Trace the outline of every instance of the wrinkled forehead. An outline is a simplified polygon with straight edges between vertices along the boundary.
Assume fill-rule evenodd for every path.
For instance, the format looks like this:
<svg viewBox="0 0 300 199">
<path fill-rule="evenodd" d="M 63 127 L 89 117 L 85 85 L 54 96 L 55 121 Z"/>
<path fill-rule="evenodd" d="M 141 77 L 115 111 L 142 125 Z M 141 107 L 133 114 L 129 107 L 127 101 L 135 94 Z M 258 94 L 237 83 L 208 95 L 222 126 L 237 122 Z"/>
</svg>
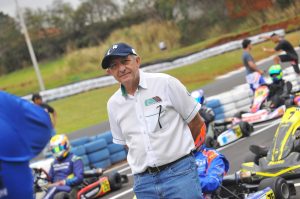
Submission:
<svg viewBox="0 0 300 199">
<path fill-rule="evenodd" d="M 109 59 L 110 63 L 115 62 L 119 62 L 127 59 L 130 58 L 130 55 L 126 56 L 111 56 L 110 61 Z"/>
<path fill-rule="evenodd" d="M 109 66 L 114 65 L 119 63 L 123 63 L 124 61 L 131 60 L 132 55 L 127 55 L 129 56 L 112 56 L 109 60 Z"/>
</svg>

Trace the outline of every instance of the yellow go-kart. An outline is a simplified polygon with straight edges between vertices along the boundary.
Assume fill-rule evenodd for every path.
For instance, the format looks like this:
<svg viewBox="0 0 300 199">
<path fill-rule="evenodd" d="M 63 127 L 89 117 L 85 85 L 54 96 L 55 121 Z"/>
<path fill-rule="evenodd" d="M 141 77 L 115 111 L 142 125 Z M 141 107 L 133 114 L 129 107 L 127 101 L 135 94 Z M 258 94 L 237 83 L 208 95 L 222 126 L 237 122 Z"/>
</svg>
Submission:
<svg viewBox="0 0 300 199">
<path fill-rule="evenodd" d="M 260 181 L 264 179 L 276 178 L 280 177 L 286 180 L 290 180 L 295 179 L 300 177 L 300 107 L 291 107 L 286 110 L 278 127 L 275 133 L 272 143 L 270 147 L 266 147 L 254 145 L 250 145 L 250 150 L 253 154 L 245 159 L 247 159 L 242 165 L 241 172 L 251 172 L 256 180 L 256 181 Z M 295 193 L 295 189 L 292 181 L 290 181 L 288 189 L 293 193 Z"/>
<path fill-rule="evenodd" d="M 275 133 L 272 144 L 269 148 L 254 145 L 250 146 L 250 149 L 256 157 L 250 162 L 248 161 L 242 164 L 242 170 L 247 171 L 255 172 L 257 176 L 266 177 L 288 176 L 292 177 L 294 175 L 299 178 L 300 172 L 300 107 L 291 107 L 286 110 L 283 116 L 281 121 Z"/>
</svg>

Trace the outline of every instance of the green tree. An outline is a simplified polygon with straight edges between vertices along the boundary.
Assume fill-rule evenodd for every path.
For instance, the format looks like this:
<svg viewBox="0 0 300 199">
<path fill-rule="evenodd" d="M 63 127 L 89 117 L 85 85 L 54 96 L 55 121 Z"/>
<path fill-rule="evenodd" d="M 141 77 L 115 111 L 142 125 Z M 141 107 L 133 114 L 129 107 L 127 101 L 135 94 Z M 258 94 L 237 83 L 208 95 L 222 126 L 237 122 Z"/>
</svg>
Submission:
<svg viewBox="0 0 300 199">
<path fill-rule="evenodd" d="M 26 58 L 29 58 L 28 54 L 25 50 L 25 42 L 21 33 L 17 26 L 17 25 L 13 18 L 10 17 L 2 12 L 0 12 L 0 30 L 1 28 L 0 35 L 0 75 L 2 75 L 23 67 L 26 62 Z"/>
</svg>

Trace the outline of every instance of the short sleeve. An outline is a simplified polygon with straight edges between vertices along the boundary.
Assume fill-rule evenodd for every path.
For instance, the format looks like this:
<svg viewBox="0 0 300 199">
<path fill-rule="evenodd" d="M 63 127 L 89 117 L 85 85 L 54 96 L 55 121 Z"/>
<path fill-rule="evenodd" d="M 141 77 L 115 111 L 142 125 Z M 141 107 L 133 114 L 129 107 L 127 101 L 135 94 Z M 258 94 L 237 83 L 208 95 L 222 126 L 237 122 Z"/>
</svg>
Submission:
<svg viewBox="0 0 300 199">
<path fill-rule="evenodd" d="M 113 138 L 113 142 L 117 144 L 126 145 L 125 139 L 123 135 L 120 127 L 117 121 L 117 119 L 113 113 L 114 113 L 113 106 L 109 101 L 107 106 L 109 121 L 110 127 L 112 134 Z"/>
<path fill-rule="evenodd" d="M 173 106 L 178 113 L 182 116 L 183 120 L 184 120 L 188 123 L 195 117 L 199 110 L 200 110 L 201 106 L 191 95 L 180 81 L 173 77 L 168 78 L 168 91 L 167 89 L 169 99 L 172 103 Z"/>
</svg>

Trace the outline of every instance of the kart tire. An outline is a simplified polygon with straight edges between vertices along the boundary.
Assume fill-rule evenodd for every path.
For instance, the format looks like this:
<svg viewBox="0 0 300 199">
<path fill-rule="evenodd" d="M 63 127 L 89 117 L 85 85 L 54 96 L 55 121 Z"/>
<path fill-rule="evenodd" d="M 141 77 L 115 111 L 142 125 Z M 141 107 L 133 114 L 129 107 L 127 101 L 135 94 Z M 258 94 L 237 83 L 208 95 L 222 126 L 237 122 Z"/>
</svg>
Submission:
<svg viewBox="0 0 300 199">
<path fill-rule="evenodd" d="M 109 180 L 110 186 L 112 190 L 113 191 L 121 189 L 122 185 L 122 180 L 121 176 L 118 172 L 114 172 L 112 173 L 108 176 Z"/>
<path fill-rule="evenodd" d="M 254 129 L 253 130 L 253 125 L 252 125 L 247 122 L 240 122 L 239 124 L 243 134 L 243 137 L 249 137 L 251 133 L 252 133 Z"/>
<path fill-rule="evenodd" d="M 105 139 L 97 139 L 97 140 L 87 143 L 83 146 L 85 146 L 86 153 L 90 154 L 91 153 L 98 151 L 99 151 L 106 148 L 107 147 L 107 143 Z"/>
<path fill-rule="evenodd" d="M 213 138 L 208 136 L 207 138 L 206 136 L 205 145 L 206 147 L 211 148 L 217 148 L 218 144 L 216 140 Z"/>
<path fill-rule="evenodd" d="M 58 193 L 54 195 L 53 199 L 69 199 L 70 197 L 68 193 L 66 192 L 58 192 Z"/>
<path fill-rule="evenodd" d="M 241 118 L 243 113 L 243 111 L 240 111 L 236 113 L 235 112 L 234 117 L 239 118 Z"/>
<path fill-rule="evenodd" d="M 247 111 L 242 110 L 240 111 L 235 114 L 234 113 L 234 117 L 241 119 L 243 114 L 247 113 Z"/>
<path fill-rule="evenodd" d="M 106 131 L 106 132 L 99 134 L 96 136 L 96 139 L 105 139 L 107 143 L 107 144 L 111 144 L 113 139 L 111 131 Z"/>
<path fill-rule="evenodd" d="M 289 186 L 286 181 L 286 180 L 281 177 L 276 177 L 274 178 L 269 178 L 263 179 L 260 183 L 258 187 L 258 190 L 262 190 L 267 187 L 270 187 L 273 191 L 275 195 L 275 198 L 285 199 L 289 199 L 291 194 L 290 195 Z"/>
<path fill-rule="evenodd" d="M 122 145 L 112 143 L 112 144 L 107 145 L 107 149 L 109 150 L 110 154 L 113 154 L 124 150 L 124 146 Z"/>
</svg>

